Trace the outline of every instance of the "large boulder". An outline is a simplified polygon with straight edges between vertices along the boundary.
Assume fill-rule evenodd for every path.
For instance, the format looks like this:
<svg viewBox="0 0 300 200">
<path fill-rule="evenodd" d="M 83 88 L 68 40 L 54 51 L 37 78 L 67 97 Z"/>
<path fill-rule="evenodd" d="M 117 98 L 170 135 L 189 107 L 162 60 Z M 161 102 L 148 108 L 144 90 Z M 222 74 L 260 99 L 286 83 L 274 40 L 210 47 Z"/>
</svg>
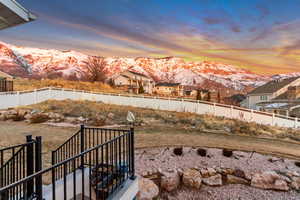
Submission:
<svg viewBox="0 0 300 200">
<path fill-rule="evenodd" d="M 197 188 L 198 190 L 201 186 L 202 182 L 202 178 L 200 172 L 194 169 L 188 169 L 184 171 L 183 174 L 182 180 L 184 185 L 188 187 Z"/>
<path fill-rule="evenodd" d="M 140 178 L 139 181 L 139 188 L 138 199 L 141 200 L 151 200 L 155 198 L 159 195 L 159 189 L 158 187 L 152 180 L 144 178 Z"/>
<path fill-rule="evenodd" d="M 207 178 L 203 178 L 202 181 L 204 184 L 211 186 L 221 186 L 222 184 L 222 175 L 218 174 Z"/>
<path fill-rule="evenodd" d="M 177 171 L 173 172 L 169 172 L 165 173 L 161 176 L 161 188 L 169 192 L 170 192 L 176 189 L 180 184 L 180 177 Z"/>
<path fill-rule="evenodd" d="M 248 183 L 248 181 L 246 179 L 232 175 L 228 174 L 227 177 L 227 183 L 230 184 L 242 184 L 247 185 Z"/>
<path fill-rule="evenodd" d="M 282 177 L 275 172 L 273 171 L 265 171 L 267 172 L 259 173 L 255 174 L 252 179 L 251 182 L 251 186 L 263 189 L 270 189 L 284 191 L 288 191 L 289 189 L 288 185 L 286 181 L 282 179 Z"/>
</svg>

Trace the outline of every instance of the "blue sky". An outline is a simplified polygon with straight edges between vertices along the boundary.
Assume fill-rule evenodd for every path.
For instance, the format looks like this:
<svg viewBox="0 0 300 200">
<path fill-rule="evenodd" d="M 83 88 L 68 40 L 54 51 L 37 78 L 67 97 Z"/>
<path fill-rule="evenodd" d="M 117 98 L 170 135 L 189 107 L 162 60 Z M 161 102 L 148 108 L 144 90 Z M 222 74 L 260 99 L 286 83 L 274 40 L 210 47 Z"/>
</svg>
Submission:
<svg viewBox="0 0 300 200">
<path fill-rule="evenodd" d="M 0 40 L 7 43 L 44 48 L 54 48 L 64 50 L 71 49 L 94 55 L 105 56 L 127 56 L 131 57 L 144 56 L 152 57 L 173 56 L 179 56 L 189 60 L 214 60 L 237 65 L 261 73 L 276 73 L 300 71 L 300 0 L 178 0 L 45 0 L 41 1 L 35 0 L 18 0 L 22 5 L 37 15 L 38 19 L 34 22 L 5 30 L 0 32 Z"/>
</svg>

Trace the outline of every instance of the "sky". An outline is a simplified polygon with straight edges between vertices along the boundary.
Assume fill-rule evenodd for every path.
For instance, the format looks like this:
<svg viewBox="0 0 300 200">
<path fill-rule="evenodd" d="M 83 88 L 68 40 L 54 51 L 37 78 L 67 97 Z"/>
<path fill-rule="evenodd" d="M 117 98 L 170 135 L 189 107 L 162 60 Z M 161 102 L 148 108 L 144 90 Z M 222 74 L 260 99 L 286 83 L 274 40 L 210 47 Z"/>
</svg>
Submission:
<svg viewBox="0 0 300 200">
<path fill-rule="evenodd" d="M 189 61 L 199 61 L 208 60 L 232 64 L 262 74 L 272 74 L 294 72 L 300 71 L 300 0 L 41 0 L 18 0 L 23 6 L 38 16 L 37 20 L 33 22 L 4 30 L 0 32 L 0 40 L 7 43 L 23 46 L 29 46 L 41 48 L 52 48 L 62 50 L 75 50 L 92 55 L 105 56 L 147 57 L 159 57 L 174 56 L 181 57 Z"/>
</svg>

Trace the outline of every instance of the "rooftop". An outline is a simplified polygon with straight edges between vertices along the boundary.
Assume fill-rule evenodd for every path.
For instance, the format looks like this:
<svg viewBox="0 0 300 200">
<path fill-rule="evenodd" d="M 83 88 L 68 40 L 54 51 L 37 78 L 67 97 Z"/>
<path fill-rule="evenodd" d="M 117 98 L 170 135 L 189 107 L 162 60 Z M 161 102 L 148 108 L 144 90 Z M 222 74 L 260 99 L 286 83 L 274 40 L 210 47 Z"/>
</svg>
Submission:
<svg viewBox="0 0 300 200">
<path fill-rule="evenodd" d="M 300 78 L 300 77 L 294 77 L 286 79 L 279 80 L 281 79 L 271 81 L 253 90 L 249 93 L 249 95 L 264 94 L 273 93 L 284 87 L 289 84 Z"/>
<path fill-rule="evenodd" d="M 129 70 L 127 71 L 135 75 L 141 76 L 146 78 L 150 78 L 149 77 L 141 73 L 140 73 L 133 71 Z"/>
<path fill-rule="evenodd" d="M 35 16 L 23 7 L 20 4 L 13 0 L 0 0 L 0 30 L 10 27 L 14 26 L 28 22 L 32 21 L 36 19 L 36 16 Z"/>
<path fill-rule="evenodd" d="M 180 85 L 180 83 L 173 83 L 163 82 L 159 82 L 161 83 L 157 83 L 156 86 L 162 86 L 171 87 L 175 87 Z"/>
</svg>

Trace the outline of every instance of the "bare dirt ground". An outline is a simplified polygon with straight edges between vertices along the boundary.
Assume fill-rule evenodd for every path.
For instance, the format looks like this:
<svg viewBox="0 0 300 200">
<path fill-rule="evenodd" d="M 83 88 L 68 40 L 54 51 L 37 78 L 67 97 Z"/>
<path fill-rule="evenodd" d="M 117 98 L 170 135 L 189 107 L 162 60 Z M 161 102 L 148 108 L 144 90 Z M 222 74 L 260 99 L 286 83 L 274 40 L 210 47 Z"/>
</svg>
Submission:
<svg viewBox="0 0 300 200">
<path fill-rule="evenodd" d="M 250 151 L 266 154 L 270 154 L 300 160 L 300 143 L 288 141 L 266 138 L 259 138 L 247 136 L 232 135 L 219 133 L 211 133 L 188 130 L 162 126 L 148 126 L 143 128 L 139 127 L 136 128 L 136 148 L 145 148 L 167 146 L 186 146 L 195 147 L 199 146 L 206 147 L 227 148 L 235 150 Z M 21 143 L 25 141 L 25 136 L 30 134 L 34 136 L 42 136 L 43 140 L 44 164 L 48 167 L 50 156 L 50 151 L 53 150 L 76 132 L 80 128 L 64 127 L 57 127 L 40 124 L 30 124 L 23 122 L 0 122 L 0 148 L 6 147 L 12 145 Z"/>
</svg>

